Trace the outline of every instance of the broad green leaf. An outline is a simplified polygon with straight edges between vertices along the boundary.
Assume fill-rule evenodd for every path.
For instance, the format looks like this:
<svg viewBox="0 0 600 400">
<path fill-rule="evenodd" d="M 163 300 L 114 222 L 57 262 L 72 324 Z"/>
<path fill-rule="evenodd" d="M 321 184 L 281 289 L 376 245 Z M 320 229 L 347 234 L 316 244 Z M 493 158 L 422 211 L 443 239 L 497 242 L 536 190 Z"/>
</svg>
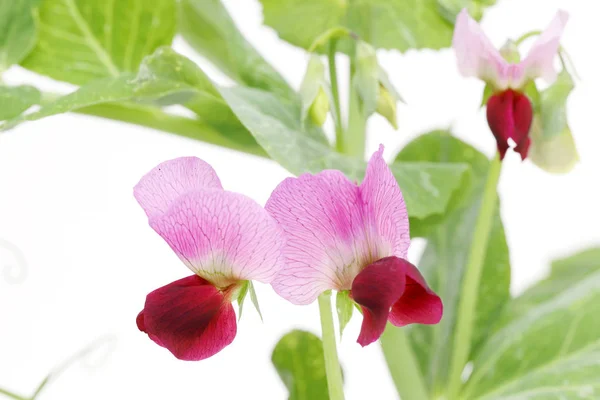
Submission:
<svg viewBox="0 0 600 400">
<path fill-rule="evenodd" d="M 323 344 L 320 338 L 309 332 L 298 330 L 294 330 L 280 339 L 272 353 L 272 362 L 282 380 L 289 392 L 289 400 L 329 400 L 324 360 Z"/>
<path fill-rule="evenodd" d="M 41 94 L 36 88 L 29 86 L 23 86 L 11 87 L 0 85 L 0 121 L 7 120 L 16 117 L 33 105 L 39 103 Z"/>
<path fill-rule="evenodd" d="M 342 171 L 351 179 L 359 181 L 363 178 L 366 165 L 364 161 L 339 154 L 326 144 L 315 140 L 314 134 L 302 130 L 300 123 L 300 112 L 282 103 L 271 94 L 257 89 L 239 88 L 220 88 L 221 93 L 239 119 L 254 136 L 258 142 L 273 159 L 294 174 L 309 172 L 316 173 L 326 169 L 337 169 Z M 395 163 L 391 168 L 403 192 L 409 214 L 416 218 L 424 218 L 431 215 L 444 213 L 452 194 L 460 185 L 461 180 L 468 167 L 461 164 L 419 163 Z"/>
<path fill-rule="evenodd" d="M 354 308 L 354 301 L 349 297 L 349 293 L 346 291 L 339 291 L 336 296 L 336 308 L 338 316 L 339 323 L 340 337 L 341 337 L 345 328 L 347 324 L 350 320 L 352 316 Z"/>
<path fill-rule="evenodd" d="M 600 272 L 598 270 L 563 290 L 559 290 L 528 309 L 490 336 L 474 361 L 473 371 L 464 393 L 466 398 L 486 395 L 523 380 L 526 375 L 538 373 L 554 368 L 572 355 L 585 353 L 590 346 L 597 348 L 600 344 Z M 583 377 L 588 372 L 584 369 L 579 371 Z M 549 393 L 546 398 L 555 398 Z M 568 381 L 562 385 L 569 387 Z"/>
<path fill-rule="evenodd" d="M 471 16 L 475 19 L 478 20 L 482 18 L 485 8 L 495 4 L 497 0 L 437 0 L 440 12 L 448 22 L 453 23 L 462 9 L 466 8 Z"/>
<path fill-rule="evenodd" d="M 261 319 L 261 322 L 263 319 L 262 314 L 259 305 L 258 300 L 252 281 L 249 281 L 249 284 L 248 284 L 251 300 L 259 315 Z"/>
<path fill-rule="evenodd" d="M 203 140 L 231 148 L 257 150 L 259 154 L 263 154 L 253 137 L 239 121 L 203 72 L 193 62 L 169 48 L 160 48 L 151 56 L 145 58 L 138 75 L 124 74 L 116 78 L 108 77 L 90 82 L 71 94 L 59 98 L 43 107 L 37 112 L 8 121 L 2 128 L 7 130 L 24 121 L 32 121 L 52 115 L 78 110 L 101 104 L 120 102 L 132 102 L 163 105 L 170 104 L 184 104 L 197 113 L 204 125 L 208 125 L 215 130 L 206 131 Z M 186 136 L 194 137 L 192 133 L 182 132 Z M 152 109 L 146 111 L 151 113 Z"/>
<path fill-rule="evenodd" d="M 43 0 L 39 10 L 40 27 L 38 44 L 24 61 L 23 66 L 31 70 L 58 80 L 81 85 L 98 78 L 116 76 L 123 72 L 136 72 L 144 56 L 152 53 L 157 47 L 170 44 L 175 34 L 175 1 L 168 0 Z"/>
<path fill-rule="evenodd" d="M 397 161 L 459 163 L 466 163 L 471 166 L 472 176 L 453 197 L 449 214 L 443 219 L 442 224 L 429 231 L 427 238 L 428 244 L 418 265 L 428 283 L 442 299 L 444 304 L 444 315 L 441 322 L 434 326 L 413 326 L 409 331 L 411 341 L 428 386 L 432 388 L 432 393 L 440 393 L 445 386 L 449 371 L 454 333 L 463 275 L 469 252 L 476 220 L 478 216 L 483 188 L 489 166 L 489 160 L 476 149 L 443 131 L 435 131 L 419 137 L 405 147 L 398 156 Z M 477 303 L 472 346 L 476 349 L 488 333 L 491 325 L 498 317 L 509 297 L 510 269 L 508 249 L 501 219 L 497 212 L 493 225 L 484 264 Z"/>
<path fill-rule="evenodd" d="M 587 399 L 591 400 L 600 398 L 600 340 L 568 357 L 559 360 L 522 377 L 509 382 L 497 388 L 493 392 L 483 396 L 480 400 L 582 400 Z"/>
<path fill-rule="evenodd" d="M 0 74 L 14 64 L 20 63 L 27 55 L 31 50 L 35 44 L 37 36 L 37 28 L 35 19 L 37 14 L 36 8 L 40 0 L 4 0 L 0 2 Z"/>
<path fill-rule="evenodd" d="M 270 91 L 277 94 L 280 98 L 297 100 L 295 92 L 272 66 L 254 49 L 237 28 L 220 0 L 179 0 L 178 5 L 178 30 L 192 47 L 238 83 L 251 87 Z"/>
<path fill-rule="evenodd" d="M 405 51 L 412 48 L 428 48 L 437 49 L 448 47 L 451 42 L 456 6 L 466 6 L 475 11 L 490 4 L 491 0 L 460 0 L 440 1 L 444 3 L 461 3 L 449 9 L 437 0 L 260 0 L 262 4 L 265 24 L 275 29 L 281 38 L 296 46 L 308 49 L 315 40 L 327 30 L 340 26 L 346 27 L 377 48 L 394 49 Z"/>
</svg>

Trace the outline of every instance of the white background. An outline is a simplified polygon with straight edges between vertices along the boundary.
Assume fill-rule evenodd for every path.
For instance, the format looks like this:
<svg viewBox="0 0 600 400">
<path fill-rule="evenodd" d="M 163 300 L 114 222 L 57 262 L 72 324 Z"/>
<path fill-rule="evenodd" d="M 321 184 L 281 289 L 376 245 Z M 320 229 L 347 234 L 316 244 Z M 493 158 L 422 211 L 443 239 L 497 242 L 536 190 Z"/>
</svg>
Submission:
<svg viewBox="0 0 600 400">
<path fill-rule="evenodd" d="M 24 125 L 0 137 L 0 237 L 18 246 L 27 259 L 27 277 L 19 284 L 0 279 L 0 386 L 26 394 L 58 363 L 105 334 L 116 338 L 116 345 L 101 363 L 78 363 L 44 393 L 42 399 L 285 399 L 285 390 L 270 363 L 270 352 L 280 336 L 295 326 L 319 333 L 317 305 L 294 307 L 277 297 L 267 285 L 257 285 L 265 322 L 248 306 L 234 343 L 212 359 L 196 363 L 180 362 L 137 330 L 134 321 L 148 291 L 190 274 L 163 241 L 148 227 L 145 215 L 133 199 L 132 188 L 143 174 L 163 160 L 186 155 L 196 155 L 214 165 L 226 189 L 241 192 L 264 204 L 275 184 L 289 174 L 273 162 L 139 127 L 78 115 L 63 115 Z M 502 213 L 507 230 L 514 279 L 513 290 L 517 292 L 544 274 L 550 260 L 600 242 L 600 197 L 598 190 L 600 135 L 598 131 L 600 80 L 598 2 L 587 0 L 500 0 L 482 22 L 495 44 L 501 45 L 507 37 L 517 38 L 524 32 L 545 27 L 560 6 L 572 15 L 562 42 L 572 57 L 582 78 L 569 101 L 569 119 L 583 161 L 567 176 L 550 176 L 509 152 L 501 180 Z M 410 139 L 430 129 L 452 127 L 458 136 L 492 156 L 495 144 L 479 108 L 483 84 L 458 77 L 452 51 L 438 52 L 380 52 L 380 60 L 409 105 L 399 107 L 399 132 L 393 131 L 380 116 L 370 120 L 369 154 L 384 142 L 388 160 Z M 361 318 L 354 317 L 339 348 L 347 377 L 347 399 L 392 399 L 396 396 L 377 344 L 363 349 L 355 343 Z M 306 54 L 278 40 L 273 30 L 261 26 L 261 9 L 256 1 L 229 1 L 225 2 L 242 31 L 294 86 L 298 88 L 306 61 Z M 5 76 L 10 83 L 29 82 L 48 89 L 66 88 L 15 67 Z M 0 268 L 16 264 L 12 254 L 0 249 Z M 195 58 L 219 83 L 227 81 L 199 58 Z M 191 51 L 178 39 L 175 47 L 188 55 Z M 422 242 L 412 248 L 413 261 L 417 261 Z"/>
</svg>

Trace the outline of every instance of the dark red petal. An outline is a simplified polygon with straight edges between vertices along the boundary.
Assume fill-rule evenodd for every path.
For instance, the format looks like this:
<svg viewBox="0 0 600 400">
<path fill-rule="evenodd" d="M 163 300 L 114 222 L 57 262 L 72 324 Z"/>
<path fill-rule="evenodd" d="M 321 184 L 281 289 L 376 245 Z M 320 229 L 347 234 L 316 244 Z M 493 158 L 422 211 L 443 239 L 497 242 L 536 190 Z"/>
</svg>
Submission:
<svg viewBox="0 0 600 400">
<path fill-rule="evenodd" d="M 389 318 L 390 322 L 397 326 L 404 326 L 411 323 L 430 324 L 437 324 L 441 319 L 443 312 L 443 305 L 441 299 L 430 289 L 422 276 L 416 267 L 407 261 L 405 261 L 406 284 L 405 289 L 402 295 L 393 305 Z"/>
<path fill-rule="evenodd" d="M 533 111 L 530 100 L 523 94 L 509 89 L 505 91 L 492 95 L 488 101 L 486 114 L 489 126 L 496 139 L 498 150 L 502 159 L 509 147 L 508 143 L 508 139 L 512 139 L 518 146 L 514 149 L 521 154 L 522 159 L 526 158 L 529 146 L 529 133 L 533 117 Z"/>
<path fill-rule="evenodd" d="M 405 288 L 404 260 L 396 257 L 388 257 L 379 260 L 363 269 L 353 280 L 351 294 L 354 301 L 360 305 L 363 311 L 363 320 L 360 333 L 357 341 L 360 345 L 365 346 L 377 340 L 384 331 L 390 311 L 391 306 L 399 299 Z"/>
<path fill-rule="evenodd" d="M 144 309 L 138 316 L 136 320 L 139 329 L 147 333 L 152 340 L 171 351 L 179 359 L 193 361 L 205 359 L 217 353 L 232 342 L 235 337 L 237 328 L 235 314 L 232 306 L 225 298 L 222 292 L 200 277 L 193 275 L 171 283 L 156 290 L 147 295 Z"/>
</svg>

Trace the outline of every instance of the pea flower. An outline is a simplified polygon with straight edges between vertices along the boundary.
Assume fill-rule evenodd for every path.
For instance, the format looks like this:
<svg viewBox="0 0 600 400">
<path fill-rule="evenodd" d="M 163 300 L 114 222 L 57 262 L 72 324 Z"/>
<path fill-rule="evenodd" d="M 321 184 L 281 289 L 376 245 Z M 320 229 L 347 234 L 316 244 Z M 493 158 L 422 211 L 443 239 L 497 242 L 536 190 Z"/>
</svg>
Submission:
<svg viewBox="0 0 600 400">
<path fill-rule="evenodd" d="M 147 295 L 144 308 L 137 317 L 137 326 L 159 345 L 166 348 L 176 357 L 183 360 L 202 360 L 217 353 L 233 341 L 237 330 L 235 312 L 231 303 L 236 300 L 250 279 L 269 284 L 282 266 L 282 234 L 274 219 L 253 200 L 240 194 L 223 190 L 218 176 L 210 165 L 194 156 L 164 162 L 146 174 L 134 188 L 134 195 L 148 217 L 150 226 L 165 240 L 181 260 L 194 274 L 157 289 Z"/>
<path fill-rule="evenodd" d="M 523 161 L 527 156 L 531 141 L 529 135 L 533 117 L 533 111 L 531 101 L 525 93 L 525 86 L 539 76 L 550 83 L 556 79 L 557 73 L 554 67 L 554 60 L 560 45 L 559 41 L 569 16 L 565 11 L 559 11 L 546 30 L 540 35 L 527 55 L 521 62 L 511 63 L 504 58 L 482 31 L 477 22 L 470 17 L 465 9 L 457 16 L 453 40 L 453 47 L 457 57 L 459 72 L 466 77 L 474 76 L 484 81 L 492 88 L 493 92 L 487 103 L 487 118 L 490 128 L 496 139 L 498 150 L 502 159 L 509 147 L 508 139 L 515 142 L 514 150 L 520 154 Z"/>
<path fill-rule="evenodd" d="M 326 290 L 349 291 L 349 296 L 363 310 L 363 321 L 358 343 L 365 346 L 377 340 L 382 334 L 388 320 L 397 327 L 412 323 L 435 324 L 441 320 L 443 306 L 440 299 L 428 286 L 416 267 L 406 260 L 410 242 L 408 215 L 401 191 L 389 168 L 382 157 L 382 145 L 368 163 L 364 180 L 359 187 L 337 170 L 326 170 L 315 175 L 305 173 L 297 178 L 287 178 L 275 189 L 265 207 L 285 231 L 285 244 L 283 248 L 284 266 L 271 284 L 278 294 L 294 304 L 302 305 L 311 303 Z"/>
</svg>

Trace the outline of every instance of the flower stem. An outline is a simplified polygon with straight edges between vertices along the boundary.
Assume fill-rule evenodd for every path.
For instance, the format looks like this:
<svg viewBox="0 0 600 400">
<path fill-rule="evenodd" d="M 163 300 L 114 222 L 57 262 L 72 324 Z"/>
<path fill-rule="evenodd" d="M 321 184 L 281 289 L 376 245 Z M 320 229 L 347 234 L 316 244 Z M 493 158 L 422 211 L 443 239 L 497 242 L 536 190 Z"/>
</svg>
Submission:
<svg viewBox="0 0 600 400">
<path fill-rule="evenodd" d="M 386 362 L 398 393 L 402 399 L 415 400 L 425 400 L 429 399 L 424 380 L 409 340 L 404 330 L 388 324 L 380 340 L 381 345 Z"/>
<path fill-rule="evenodd" d="M 457 318 L 456 330 L 454 336 L 454 349 L 451 360 L 448 387 L 448 396 L 450 400 L 457 399 L 461 387 L 463 370 L 468 361 L 471 345 L 473 330 L 473 326 L 477 297 L 484 261 L 497 204 L 497 187 L 501 170 L 501 161 L 497 153 L 490 164 L 480 209 L 472 239 L 467 265 L 465 269 Z"/>
<path fill-rule="evenodd" d="M 343 139 L 338 147 L 338 151 L 345 154 L 362 159 L 364 160 L 366 132 L 366 127 L 367 119 L 364 113 L 358 93 L 353 84 L 353 78 L 355 70 L 353 63 L 351 62 L 349 100 L 349 111 L 347 128 L 343 133 Z"/>
<path fill-rule="evenodd" d="M 325 365 L 329 396 L 329 400 L 344 400 L 343 383 L 340 365 L 338 359 L 336 347 L 336 338 L 333 320 L 333 315 L 331 309 L 331 293 L 328 291 L 321 294 L 318 299 L 321 320 Z"/>
<path fill-rule="evenodd" d="M 517 46 L 521 45 L 524 41 L 532 37 L 540 35 L 543 32 L 539 30 L 535 30 L 537 31 L 531 31 L 523 35 L 516 40 L 515 43 Z"/>
<path fill-rule="evenodd" d="M 337 39 L 331 39 L 328 55 L 328 61 L 330 80 L 332 94 L 333 98 L 335 131 L 336 137 L 336 147 L 338 151 L 342 151 L 343 147 L 344 134 L 344 130 L 342 122 L 341 105 L 340 103 L 336 59 L 336 53 Z"/>
</svg>

